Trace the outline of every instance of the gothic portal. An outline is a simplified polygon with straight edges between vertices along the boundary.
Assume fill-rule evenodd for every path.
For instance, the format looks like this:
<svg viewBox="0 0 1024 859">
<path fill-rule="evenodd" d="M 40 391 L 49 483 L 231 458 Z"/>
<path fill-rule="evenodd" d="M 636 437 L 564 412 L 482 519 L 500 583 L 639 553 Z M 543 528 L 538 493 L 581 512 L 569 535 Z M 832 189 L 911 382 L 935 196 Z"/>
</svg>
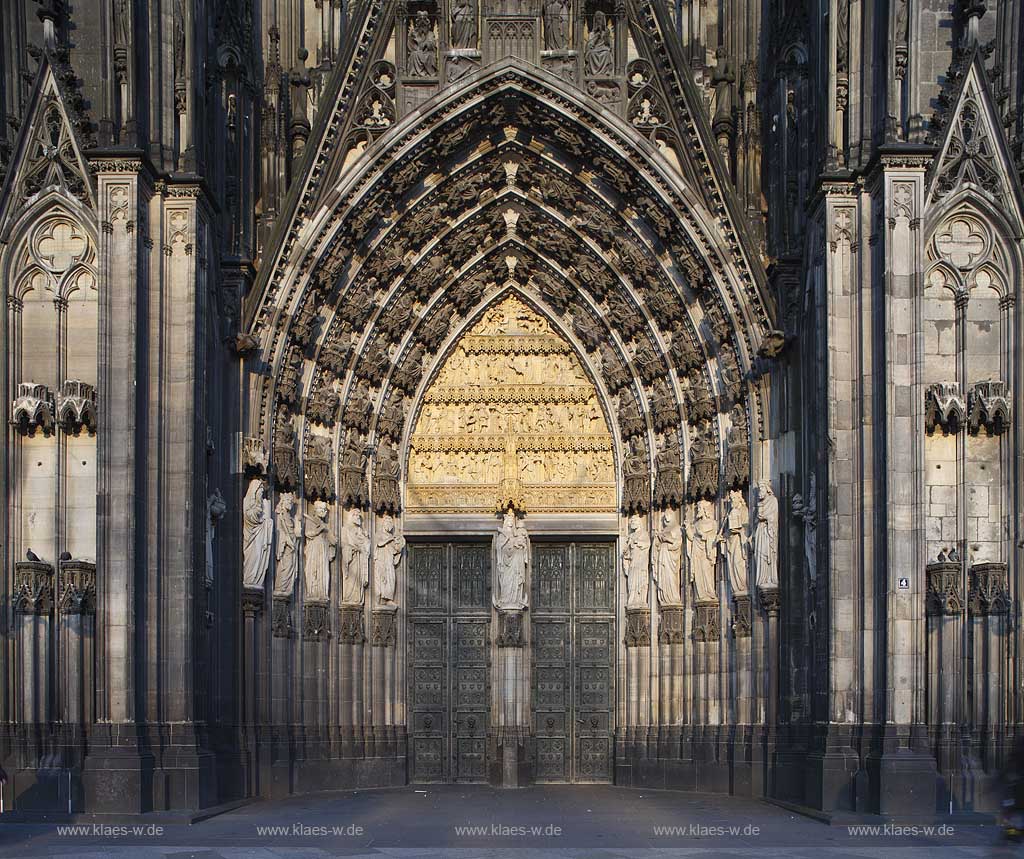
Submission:
<svg viewBox="0 0 1024 859">
<path fill-rule="evenodd" d="M 4 291 L 0 543 L 0 760 L 4 806 L 22 813 L 197 811 L 242 798 L 416 782 L 604 782 L 769 797 L 825 812 L 918 815 L 990 809 L 999 768 L 1023 731 L 1021 590 L 1024 561 L 1021 284 L 1024 225 L 1019 0 L 997 4 L 752 0 L 719 4 L 658 0 L 222 0 L 8 0 L 0 11 L 0 285 Z"/>
</svg>

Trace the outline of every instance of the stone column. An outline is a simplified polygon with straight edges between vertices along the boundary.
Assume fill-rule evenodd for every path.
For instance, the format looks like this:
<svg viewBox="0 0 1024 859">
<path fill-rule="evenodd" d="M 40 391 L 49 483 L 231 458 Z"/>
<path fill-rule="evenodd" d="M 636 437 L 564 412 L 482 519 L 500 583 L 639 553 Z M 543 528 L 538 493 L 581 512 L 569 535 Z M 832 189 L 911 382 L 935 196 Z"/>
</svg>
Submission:
<svg viewBox="0 0 1024 859">
<path fill-rule="evenodd" d="M 647 759 L 647 737 L 650 727 L 650 694 L 651 618 L 649 609 L 626 609 L 626 628 L 624 642 L 626 646 L 627 662 L 626 670 L 627 684 L 627 744 L 630 750 L 630 757 Z"/>
<path fill-rule="evenodd" d="M 51 564 L 41 561 L 20 561 L 15 563 L 14 609 L 19 695 L 16 719 L 19 724 L 27 726 L 43 726 L 53 720 L 54 715 L 51 711 L 52 674 L 54 658 L 51 647 L 54 603 L 54 572 Z"/>
<path fill-rule="evenodd" d="M 71 726 L 89 724 L 95 717 L 94 709 L 95 603 L 95 584 L 96 568 L 94 563 L 80 560 L 65 560 L 60 562 L 60 575 L 57 594 L 60 612 L 60 676 L 61 718 L 66 724 Z"/>
<path fill-rule="evenodd" d="M 245 771 L 249 776 L 247 788 L 250 795 L 257 796 L 261 794 L 259 756 L 261 736 L 260 726 L 265 720 L 265 686 L 266 672 L 263 647 L 263 619 L 265 600 L 264 591 L 245 588 L 241 596 L 242 620 L 241 674 L 242 700 L 242 756 L 245 763 Z"/>
<path fill-rule="evenodd" d="M 732 719 L 734 723 L 732 749 L 732 791 L 737 794 L 749 794 L 751 789 L 751 769 L 753 734 L 753 710 L 755 699 L 753 692 L 752 669 L 752 619 L 751 598 L 748 594 L 733 597 L 733 615 L 731 630 L 735 645 L 735 667 L 732 673 L 733 685 L 733 708 Z"/>
<path fill-rule="evenodd" d="M 933 733 L 932 741 L 935 745 L 938 768 L 943 773 L 950 775 L 959 771 L 961 754 L 960 739 L 957 725 L 965 714 L 961 713 L 963 703 L 962 688 L 964 602 L 962 586 L 962 567 L 959 561 L 944 561 L 928 564 L 926 568 L 927 590 L 926 610 L 927 614 L 927 721 Z"/>
<path fill-rule="evenodd" d="M 684 757 L 682 745 L 683 694 L 685 620 L 683 607 L 669 607 L 661 610 L 659 619 L 658 634 L 662 681 L 661 688 L 659 741 L 659 757 L 666 761 L 665 782 L 668 786 L 684 787 L 685 783 L 681 762 Z"/>
<path fill-rule="evenodd" d="M 371 645 L 373 649 L 372 662 L 374 669 L 373 683 L 374 693 L 373 709 L 375 730 L 379 733 L 377 742 L 379 755 L 393 759 L 397 754 L 396 708 L 397 702 L 396 673 L 397 607 L 375 609 L 371 616 Z"/>
<path fill-rule="evenodd" d="M 761 791 L 766 796 L 774 795 L 775 786 L 772 781 L 774 750 L 779 716 L 779 684 L 781 652 L 779 638 L 779 630 L 780 594 L 778 589 L 759 589 L 758 594 L 760 606 L 765 611 L 764 650 L 763 657 L 761 661 L 762 669 L 759 681 L 764 686 L 760 694 L 765 703 L 764 719 L 765 725 L 758 757 L 763 770 L 758 775 Z"/>
<path fill-rule="evenodd" d="M 968 605 L 971 629 L 971 644 L 974 670 L 973 683 L 973 710 L 971 722 L 975 727 L 977 754 L 986 772 L 992 774 L 997 772 L 1002 760 L 998 746 L 1001 741 L 1005 722 L 1003 698 L 1007 679 L 1006 665 L 1007 647 L 1007 616 L 1010 606 L 1007 587 L 1007 565 L 1001 561 L 972 564 L 969 573 L 969 592 Z"/>
<path fill-rule="evenodd" d="M 272 602 L 271 634 L 270 721 L 270 735 L 267 740 L 270 769 L 270 783 L 264 786 L 263 795 L 276 798 L 290 793 L 291 754 L 290 745 L 291 726 L 296 720 L 294 714 L 294 698 L 296 639 L 292 598 L 276 596 Z"/>
<path fill-rule="evenodd" d="M 339 611 L 339 637 L 342 732 L 342 755 L 354 758 L 361 758 L 367 755 L 366 740 L 363 734 L 363 655 L 365 636 L 362 606 L 343 606 Z"/>
<path fill-rule="evenodd" d="M 511 610 L 498 610 L 496 643 L 498 658 L 493 680 L 499 708 L 496 714 L 497 730 L 497 748 L 500 765 L 502 787 L 524 787 L 529 777 L 522 765 L 526 759 L 526 741 L 530 733 L 530 708 L 526 641 L 527 635 L 525 611 Z"/>
</svg>

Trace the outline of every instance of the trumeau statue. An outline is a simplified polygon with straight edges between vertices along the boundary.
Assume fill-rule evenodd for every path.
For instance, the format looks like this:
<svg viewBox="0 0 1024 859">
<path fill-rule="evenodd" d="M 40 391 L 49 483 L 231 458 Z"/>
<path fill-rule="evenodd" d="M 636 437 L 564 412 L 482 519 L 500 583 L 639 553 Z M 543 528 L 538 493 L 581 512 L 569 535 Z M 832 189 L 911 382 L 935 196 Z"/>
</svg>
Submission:
<svg viewBox="0 0 1024 859">
<path fill-rule="evenodd" d="M 698 602 L 712 602 L 717 600 L 716 575 L 716 567 L 718 556 L 718 527 L 713 516 L 713 508 L 710 501 L 702 500 L 697 503 L 695 521 L 683 527 L 687 538 L 687 552 L 690 563 L 690 578 Z"/>
<path fill-rule="evenodd" d="M 501 528 L 494 539 L 494 545 L 496 568 L 496 586 L 494 590 L 493 601 L 495 608 L 505 611 L 520 610 L 527 608 L 527 572 L 530 562 L 530 540 L 524 524 L 518 522 L 514 511 L 510 508 L 505 514 Z"/>
<path fill-rule="evenodd" d="M 370 540 L 363 524 L 362 510 L 356 509 L 351 512 L 348 523 L 343 526 L 341 537 L 342 561 L 342 590 L 341 601 L 342 605 L 363 605 L 364 591 L 369 581 L 369 564 Z"/>
<path fill-rule="evenodd" d="M 758 484 L 756 519 L 756 527 L 753 541 L 754 559 L 757 586 L 762 589 L 778 589 L 777 557 L 778 553 L 778 520 L 779 516 L 778 501 L 769 484 L 763 481 Z"/>
<path fill-rule="evenodd" d="M 269 565 L 273 527 L 270 500 L 265 497 L 265 486 L 261 479 L 252 479 L 249 484 L 243 503 L 243 584 L 246 589 L 262 590 Z"/>
<path fill-rule="evenodd" d="M 214 493 L 208 497 L 207 506 L 206 558 L 205 581 L 206 587 L 212 587 L 214 582 L 214 543 L 217 525 L 224 515 L 227 508 L 226 502 L 219 489 L 215 489 Z"/>
<path fill-rule="evenodd" d="M 374 561 L 376 600 L 378 607 L 391 608 L 395 606 L 397 571 L 406 542 L 400 532 L 393 516 L 387 514 L 382 519 L 376 541 Z"/>
<path fill-rule="evenodd" d="M 661 514 L 661 527 L 654 533 L 653 546 L 653 555 L 654 573 L 658 602 L 661 607 L 676 607 L 681 605 L 681 558 L 683 538 L 681 526 L 676 523 L 673 511 L 665 510 Z"/>
<path fill-rule="evenodd" d="M 793 495 L 793 514 L 802 521 L 804 526 L 804 550 L 808 577 L 812 583 L 816 581 L 817 527 L 817 499 L 816 476 L 812 471 L 809 476 L 808 492 L 806 502 L 800 494 Z"/>
<path fill-rule="evenodd" d="M 587 40 L 585 58 L 586 74 L 590 77 L 610 77 L 614 72 L 614 58 L 609 29 L 604 12 L 598 11 L 594 15 L 593 24 Z"/>
<path fill-rule="evenodd" d="M 543 8 L 544 38 L 544 49 L 553 51 L 564 50 L 568 47 L 569 37 L 569 0 L 545 0 Z"/>
<path fill-rule="evenodd" d="M 650 572 L 649 567 L 651 542 L 641 518 L 635 514 L 628 519 L 628 529 L 624 548 L 622 554 L 623 570 L 627 580 L 627 609 L 643 609 L 648 607 L 649 585 Z"/>
<path fill-rule="evenodd" d="M 291 492 L 281 493 L 275 510 L 277 532 L 274 596 L 281 597 L 292 597 L 298 569 L 298 540 L 301 535 L 301 522 L 293 513 L 295 502 L 294 496 Z"/>
<path fill-rule="evenodd" d="M 421 78 L 431 78 L 437 76 L 437 42 L 432 23 L 429 17 L 425 11 L 419 10 L 411 26 L 408 44 L 408 71 L 410 76 Z"/>
<path fill-rule="evenodd" d="M 748 567 L 749 541 L 748 530 L 749 510 L 741 492 L 734 490 L 729 495 L 729 510 L 722 531 L 722 540 L 724 544 L 726 566 L 731 587 L 734 596 L 746 596 L 749 591 L 747 571 Z"/>
<path fill-rule="evenodd" d="M 304 566 L 305 600 L 312 602 L 325 602 L 329 601 L 330 577 L 330 565 L 336 555 L 337 538 L 328 521 L 329 505 L 324 500 L 318 500 L 313 506 L 313 514 L 305 514 L 305 537 Z"/>
</svg>

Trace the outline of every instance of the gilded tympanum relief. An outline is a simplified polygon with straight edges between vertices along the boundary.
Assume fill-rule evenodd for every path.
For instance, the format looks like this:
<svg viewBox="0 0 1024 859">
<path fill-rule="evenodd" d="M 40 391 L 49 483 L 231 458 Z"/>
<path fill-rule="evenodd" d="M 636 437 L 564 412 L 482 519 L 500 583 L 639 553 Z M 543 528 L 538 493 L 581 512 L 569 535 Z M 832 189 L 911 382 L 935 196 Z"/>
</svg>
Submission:
<svg viewBox="0 0 1024 859">
<path fill-rule="evenodd" d="M 520 299 L 512 295 L 486 311 L 482 318 L 458 343 L 425 396 L 411 442 L 407 512 L 483 512 L 512 506 L 530 512 L 610 512 L 617 509 L 611 436 L 593 386 L 569 344 Z"/>
</svg>

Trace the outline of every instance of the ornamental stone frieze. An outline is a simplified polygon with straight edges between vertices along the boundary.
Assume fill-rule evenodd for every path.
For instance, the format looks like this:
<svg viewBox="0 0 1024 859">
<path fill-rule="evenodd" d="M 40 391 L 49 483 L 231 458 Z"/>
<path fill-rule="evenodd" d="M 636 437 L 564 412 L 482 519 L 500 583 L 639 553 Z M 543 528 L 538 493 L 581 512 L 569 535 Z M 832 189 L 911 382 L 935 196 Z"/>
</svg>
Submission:
<svg viewBox="0 0 1024 859">
<path fill-rule="evenodd" d="M 499 611 L 497 615 L 498 621 L 498 629 L 496 643 L 499 648 L 518 648 L 524 646 L 524 611 Z"/>
<path fill-rule="evenodd" d="M 970 614 L 975 616 L 1004 614 L 1008 612 L 1011 604 L 1007 586 L 1007 564 L 1003 562 L 974 563 L 969 569 L 969 593 L 968 602 Z"/>
<path fill-rule="evenodd" d="M 292 620 L 292 606 L 291 599 L 286 597 L 273 597 L 271 628 L 273 638 L 283 638 L 288 639 L 294 637 L 294 628 Z"/>
<path fill-rule="evenodd" d="M 684 608 L 662 608 L 659 619 L 658 636 L 659 642 L 663 644 L 682 644 L 685 640 Z"/>
<path fill-rule="evenodd" d="M 363 608 L 341 607 L 339 611 L 339 629 L 338 634 L 339 644 L 355 645 L 362 644 L 366 642 Z M 325 636 L 321 630 L 320 637 L 314 640 L 324 640 L 331 636 L 328 630 Z M 319 609 L 317 605 L 305 605 L 308 619 L 310 609 Z M 323 606 L 326 615 L 327 606 Z M 389 612 L 380 614 L 394 614 Z M 307 634 L 307 641 L 311 637 Z M 307 630 L 309 629 L 307 619 Z"/>
<path fill-rule="evenodd" d="M 687 486 L 688 497 L 694 500 L 705 498 L 711 499 L 717 496 L 719 487 L 719 461 L 713 425 L 706 421 L 693 429 L 690 441 L 690 471 Z"/>
<path fill-rule="evenodd" d="M 727 488 L 740 490 L 744 489 L 749 485 L 750 475 L 750 449 L 746 410 L 742 404 L 737 404 L 730 413 L 731 425 L 727 433 L 726 442 L 725 479 Z"/>
<path fill-rule="evenodd" d="M 76 434 L 83 430 L 95 434 L 98 422 L 97 413 L 97 398 L 94 386 L 79 380 L 64 380 L 57 398 L 56 421 L 65 433 Z"/>
<path fill-rule="evenodd" d="M 303 605 L 303 641 L 328 641 L 332 635 L 330 627 L 330 607 L 327 603 L 317 602 L 308 602 Z M 359 616 L 360 631 L 362 627 L 362 617 L 360 611 Z"/>
<path fill-rule="evenodd" d="M 967 420 L 967 406 L 957 384 L 953 383 L 937 383 L 929 386 L 925 392 L 925 426 L 927 434 L 933 434 L 938 428 L 945 434 L 954 435 L 960 432 Z"/>
<path fill-rule="evenodd" d="M 703 601 L 696 604 L 693 631 L 693 637 L 696 641 L 705 642 L 718 641 L 720 633 L 720 607 L 718 601 Z"/>
<path fill-rule="evenodd" d="M 1000 435 L 1008 430 L 1010 423 L 1010 396 L 1005 382 L 993 380 L 975 383 L 968 395 L 967 412 L 967 424 L 970 434 L 977 435 L 983 426 L 990 435 Z"/>
<path fill-rule="evenodd" d="M 59 582 L 58 587 L 60 611 L 64 614 L 94 614 L 96 609 L 96 566 L 94 562 L 81 559 L 64 559 L 59 562 Z"/>
<path fill-rule="evenodd" d="M 39 559 L 30 559 L 15 562 L 13 605 L 14 613 L 37 615 L 50 615 L 54 606 L 54 570 L 52 565 Z M 31 549 L 28 554 L 32 556 Z"/>
<path fill-rule="evenodd" d="M 929 614 L 952 616 L 960 615 L 963 610 L 962 571 L 960 562 L 939 561 L 928 564 L 926 568 L 927 588 L 926 606 Z"/>
<path fill-rule="evenodd" d="M 303 462 L 304 482 L 304 489 L 307 498 L 314 501 L 318 499 L 331 500 L 334 495 L 334 484 L 332 468 L 333 460 L 333 452 L 331 438 L 324 436 L 316 435 L 309 438 Z"/>
<path fill-rule="evenodd" d="M 298 460 L 296 445 L 296 435 L 291 414 L 285 408 L 279 408 L 274 427 L 273 452 L 273 470 L 277 487 L 284 491 L 293 491 L 298 488 L 299 481 Z"/>
<path fill-rule="evenodd" d="M 518 295 L 510 295 L 486 310 L 480 320 L 460 338 L 424 396 L 411 439 L 407 499 L 408 512 L 489 512 L 506 503 L 531 512 L 590 511 L 610 512 L 617 509 L 612 442 L 596 390 L 568 343 Z"/>
<path fill-rule="evenodd" d="M 627 648 L 640 647 L 649 647 L 651 643 L 651 634 L 650 611 L 646 609 L 631 609 L 626 611 L 626 625 L 624 637 L 624 643 Z"/>
<path fill-rule="evenodd" d="M 662 446 L 655 455 L 654 506 L 663 509 L 681 507 L 685 499 L 683 482 L 681 454 L 676 433 L 670 430 L 666 435 Z"/>
<path fill-rule="evenodd" d="M 370 642 L 372 647 L 394 647 L 397 642 L 397 610 L 374 610 L 371 614 L 371 631 Z M 342 632 L 344 635 L 346 628 L 345 623 L 342 623 Z M 357 641 L 347 640 L 343 643 L 360 643 Z M 360 613 L 360 625 L 362 617 Z"/>
<path fill-rule="evenodd" d="M 40 429 L 46 436 L 53 433 L 55 425 L 54 395 L 46 385 L 29 382 L 30 383 L 18 383 L 17 394 L 12 404 L 11 423 L 22 435 L 31 435 Z"/>
<path fill-rule="evenodd" d="M 748 595 L 734 597 L 733 602 L 734 611 L 731 625 L 732 633 L 735 638 L 739 638 L 750 637 L 752 628 L 751 597 Z"/>
</svg>

